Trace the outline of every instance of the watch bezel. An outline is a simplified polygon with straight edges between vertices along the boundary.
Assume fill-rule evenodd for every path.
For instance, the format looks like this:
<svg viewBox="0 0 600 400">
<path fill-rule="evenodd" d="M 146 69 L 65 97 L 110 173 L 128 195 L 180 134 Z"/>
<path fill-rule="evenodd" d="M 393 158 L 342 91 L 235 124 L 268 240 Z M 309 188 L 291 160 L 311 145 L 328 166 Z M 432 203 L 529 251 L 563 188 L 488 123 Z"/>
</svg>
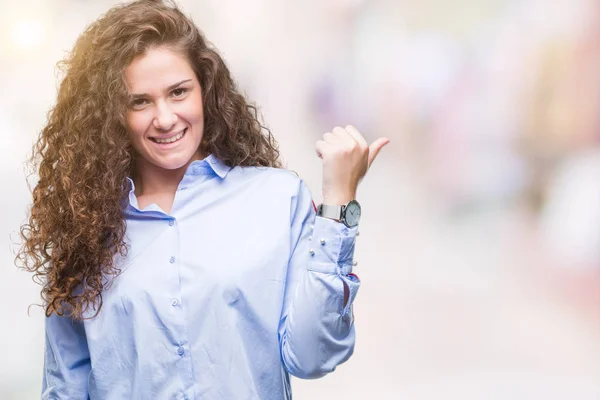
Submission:
<svg viewBox="0 0 600 400">
<path fill-rule="evenodd" d="M 361 215 L 361 207 L 357 200 L 351 200 L 348 204 L 344 206 L 343 211 L 342 221 L 348 228 L 352 228 L 357 226 L 359 223 Z M 348 215 L 348 209 L 352 208 L 356 207 L 358 211 L 358 215 L 354 217 L 353 213 L 349 213 L 352 217 L 349 218 L 353 218 L 356 220 L 354 221 L 349 220 Z"/>
</svg>

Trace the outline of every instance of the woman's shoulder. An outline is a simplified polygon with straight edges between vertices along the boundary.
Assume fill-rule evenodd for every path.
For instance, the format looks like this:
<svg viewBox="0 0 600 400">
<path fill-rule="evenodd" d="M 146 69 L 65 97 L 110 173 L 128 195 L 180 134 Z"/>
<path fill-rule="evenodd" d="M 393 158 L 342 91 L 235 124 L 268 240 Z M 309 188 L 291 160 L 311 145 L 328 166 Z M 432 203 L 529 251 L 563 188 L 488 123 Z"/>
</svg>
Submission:
<svg viewBox="0 0 600 400">
<path fill-rule="evenodd" d="M 272 184 L 285 187 L 289 187 L 297 190 L 299 185 L 301 185 L 302 181 L 300 177 L 295 171 L 283 168 L 255 166 L 240 166 L 233 169 L 237 171 L 240 177 L 248 178 L 252 177 L 253 180 L 267 184 Z"/>
<path fill-rule="evenodd" d="M 295 171 L 283 168 L 243 166 L 244 167 L 235 167 L 229 177 L 233 178 L 232 183 L 236 186 L 246 187 L 251 186 L 253 190 L 254 195 L 262 197 L 272 197 L 282 200 L 285 198 L 291 199 L 309 192 L 308 186 L 300 176 Z"/>
</svg>

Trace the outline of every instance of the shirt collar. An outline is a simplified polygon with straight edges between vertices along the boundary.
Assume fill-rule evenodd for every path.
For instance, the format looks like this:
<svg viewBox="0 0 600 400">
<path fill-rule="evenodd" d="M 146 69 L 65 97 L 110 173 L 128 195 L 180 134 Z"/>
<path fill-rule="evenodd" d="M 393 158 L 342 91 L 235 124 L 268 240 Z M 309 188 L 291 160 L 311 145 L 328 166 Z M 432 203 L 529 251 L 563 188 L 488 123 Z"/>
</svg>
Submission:
<svg viewBox="0 0 600 400">
<path fill-rule="evenodd" d="M 183 177 L 188 176 L 192 177 L 202 175 L 210 174 L 214 173 L 222 179 L 225 177 L 232 168 L 223 163 L 220 159 L 213 154 L 210 155 L 201 160 L 196 160 L 189 164 Z M 127 176 L 126 187 L 129 192 L 129 203 L 135 207 L 138 206 L 137 200 L 134 194 L 135 192 L 135 186 L 132 178 Z"/>
<path fill-rule="evenodd" d="M 186 171 L 185 175 L 201 175 L 211 171 L 223 179 L 231 169 L 231 167 L 225 164 L 217 157 L 213 154 L 211 154 L 203 159 L 194 161 L 189 165 Z"/>
<path fill-rule="evenodd" d="M 189 164 L 184 175 L 201 175 L 207 172 L 213 172 L 221 178 L 225 178 L 228 173 L 232 168 L 223 163 L 220 159 L 213 154 L 210 155 L 201 160 L 196 160 Z M 135 188 L 134 183 L 131 177 L 127 177 L 127 182 L 128 190 L 133 191 Z"/>
</svg>

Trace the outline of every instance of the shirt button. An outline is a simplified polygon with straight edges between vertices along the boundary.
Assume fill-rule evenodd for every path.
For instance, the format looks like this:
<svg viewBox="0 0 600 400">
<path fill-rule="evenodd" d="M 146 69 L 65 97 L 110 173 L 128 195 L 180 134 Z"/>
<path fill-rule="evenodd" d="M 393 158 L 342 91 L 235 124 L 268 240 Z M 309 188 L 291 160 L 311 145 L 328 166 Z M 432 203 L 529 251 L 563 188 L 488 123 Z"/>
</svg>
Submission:
<svg viewBox="0 0 600 400">
<path fill-rule="evenodd" d="M 173 226 L 174 224 L 174 220 L 169 220 L 169 226 Z"/>
<path fill-rule="evenodd" d="M 179 302 L 178 301 L 177 299 L 172 299 L 171 301 L 171 305 L 175 307 L 176 306 L 177 306 Z"/>
<path fill-rule="evenodd" d="M 175 257 L 170 257 L 169 262 L 173 264 L 175 261 Z"/>
<path fill-rule="evenodd" d="M 184 355 L 184 351 L 183 347 L 179 347 L 178 351 L 178 355 L 181 356 L 183 356 Z"/>
</svg>

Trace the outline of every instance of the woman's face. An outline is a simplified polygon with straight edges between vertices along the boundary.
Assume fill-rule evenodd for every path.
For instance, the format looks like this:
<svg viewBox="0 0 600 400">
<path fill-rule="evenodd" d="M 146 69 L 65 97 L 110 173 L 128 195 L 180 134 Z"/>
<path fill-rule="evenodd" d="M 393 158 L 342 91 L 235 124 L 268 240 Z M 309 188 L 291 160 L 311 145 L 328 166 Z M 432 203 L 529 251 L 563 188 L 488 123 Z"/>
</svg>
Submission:
<svg viewBox="0 0 600 400">
<path fill-rule="evenodd" d="M 199 150 L 203 134 L 204 120 L 201 87 L 194 71 L 185 57 L 170 49 L 159 47 L 150 50 L 134 59 L 125 70 L 125 79 L 129 93 L 128 107 L 126 119 L 132 146 L 139 156 L 136 165 L 139 173 L 156 170 L 156 166 L 165 170 L 174 170 L 187 167 L 190 162 L 203 157 Z"/>
</svg>

